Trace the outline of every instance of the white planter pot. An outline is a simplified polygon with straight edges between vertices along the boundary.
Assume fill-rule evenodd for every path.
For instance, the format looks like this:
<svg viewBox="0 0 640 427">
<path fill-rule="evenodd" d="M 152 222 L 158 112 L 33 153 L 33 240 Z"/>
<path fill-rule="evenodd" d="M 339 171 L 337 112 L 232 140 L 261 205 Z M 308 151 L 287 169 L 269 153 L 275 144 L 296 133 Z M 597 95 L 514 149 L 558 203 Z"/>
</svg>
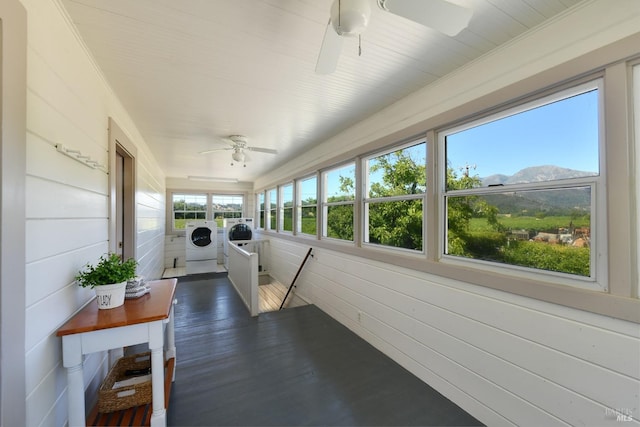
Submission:
<svg viewBox="0 0 640 427">
<path fill-rule="evenodd" d="M 109 309 L 118 307 L 124 304 L 126 287 L 127 282 L 97 286 L 93 287 L 96 293 L 98 308 L 101 309 Z"/>
</svg>

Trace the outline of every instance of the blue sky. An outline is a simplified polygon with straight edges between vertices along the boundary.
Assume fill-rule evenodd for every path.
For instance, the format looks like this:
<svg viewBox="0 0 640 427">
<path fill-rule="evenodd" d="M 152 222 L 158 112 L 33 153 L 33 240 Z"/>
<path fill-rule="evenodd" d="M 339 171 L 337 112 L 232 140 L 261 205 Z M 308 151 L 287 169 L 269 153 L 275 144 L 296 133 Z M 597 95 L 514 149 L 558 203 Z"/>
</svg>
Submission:
<svg viewBox="0 0 640 427">
<path fill-rule="evenodd" d="M 459 168 L 474 164 L 476 168 L 470 174 L 484 177 L 498 173 L 508 175 L 512 175 L 522 169 L 530 166 L 553 165 L 584 171 L 598 172 L 598 92 L 594 90 L 534 109 L 447 136 L 447 161 L 460 175 Z"/>
<path fill-rule="evenodd" d="M 553 165 L 576 170 L 598 173 L 598 90 L 586 92 L 510 116 L 473 127 L 447 136 L 447 160 L 459 176 L 467 165 L 471 166 L 470 174 L 485 177 L 496 174 L 512 175 L 527 167 L 547 165 Z M 355 167 L 351 165 L 333 171 L 328 177 L 329 195 L 338 195 L 338 176 L 353 176 Z M 417 147 L 411 150 L 416 161 L 422 156 L 413 152 Z M 373 181 L 381 178 L 381 171 L 378 177 L 372 177 Z"/>
</svg>

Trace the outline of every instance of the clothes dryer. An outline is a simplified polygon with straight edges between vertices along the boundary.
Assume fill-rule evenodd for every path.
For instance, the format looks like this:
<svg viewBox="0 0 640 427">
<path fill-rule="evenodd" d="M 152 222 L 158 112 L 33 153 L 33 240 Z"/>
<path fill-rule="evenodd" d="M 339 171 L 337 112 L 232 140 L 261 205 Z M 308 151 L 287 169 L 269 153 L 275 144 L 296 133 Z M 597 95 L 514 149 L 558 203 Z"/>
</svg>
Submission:
<svg viewBox="0 0 640 427">
<path fill-rule="evenodd" d="M 228 270 L 229 241 L 247 241 L 252 239 L 253 235 L 253 218 L 228 218 L 223 220 L 224 232 L 223 250 L 224 260 L 224 265 Z"/>
<path fill-rule="evenodd" d="M 187 274 L 214 272 L 217 270 L 217 226 L 215 221 L 195 221 L 187 223 L 185 228 L 186 232 L 186 270 Z"/>
</svg>

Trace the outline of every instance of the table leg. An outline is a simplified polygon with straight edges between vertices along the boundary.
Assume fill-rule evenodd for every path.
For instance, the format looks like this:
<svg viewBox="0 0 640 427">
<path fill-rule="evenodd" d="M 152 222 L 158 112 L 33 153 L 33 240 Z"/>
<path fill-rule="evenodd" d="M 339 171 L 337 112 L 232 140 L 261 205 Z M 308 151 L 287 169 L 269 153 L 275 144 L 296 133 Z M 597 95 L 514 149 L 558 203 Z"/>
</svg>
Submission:
<svg viewBox="0 0 640 427">
<path fill-rule="evenodd" d="M 170 311 L 170 315 L 168 319 L 167 330 L 166 355 L 166 359 L 176 358 L 175 334 L 174 323 L 174 307 L 176 302 L 175 299 Z M 175 380 L 175 369 L 174 369 L 172 378 L 172 382 L 176 381 Z M 173 361 L 177 363 L 177 360 Z"/>
<path fill-rule="evenodd" d="M 163 353 L 164 347 L 164 339 L 163 322 L 159 321 L 149 325 L 150 329 L 149 346 L 151 353 L 152 383 L 152 401 L 153 411 L 151 417 L 151 427 L 166 427 L 166 415 L 164 391 L 164 357 Z"/>
<path fill-rule="evenodd" d="M 63 365 L 67 370 L 67 392 L 69 427 L 86 426 L 85 411 L 85 401 L 83 372 L 81 342 L 79 336 L 75 335 L 63 336 Z"/>
<path fill-rule="evenodd" d="M 71 367 L 67 367 L 68 393 L 69 423 L 69 427 L 86 426 L 85 413 L 85 406 L 84 385 L 82 364 Z"/>
</svg>

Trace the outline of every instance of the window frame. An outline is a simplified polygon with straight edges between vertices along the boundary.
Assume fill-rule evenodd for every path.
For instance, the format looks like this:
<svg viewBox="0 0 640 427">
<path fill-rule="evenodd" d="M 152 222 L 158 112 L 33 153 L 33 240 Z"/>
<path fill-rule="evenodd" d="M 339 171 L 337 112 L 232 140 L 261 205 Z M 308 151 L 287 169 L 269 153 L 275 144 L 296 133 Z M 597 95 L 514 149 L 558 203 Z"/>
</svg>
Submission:
<svg viewBox="0 0 640 427">
<path fill-rule="evenodd" d="M 265 209 L 266 205 L 265 200 L 265 190 L 256 194 L 256 216 L 257 214 L 256 228 L 263 230 L 266 228 L 266 213 Z"/>
<path fill-rule="evenodd" d="M 177 196 L 205 196 L 205 207 L 204 211 L 191 211 L 194 212 L 204 212 L 205 216 L 204 220 L 208 219 L 210 215 L 209 197 L 207 193 L 203 192 L 175 191 L 170 193 L 170 219 L 171 229 L 173 233 L 184 233 L 186 228 L 175 228 L 175 212 L 190 212 L 186 210 L 184 211 L 176 211 L 174 208 L 174 197 Z M 185 217 L 185 225 L 187 220 Z"/>
<path fill-rule="evenodd" d="M 190 190 L 174 189 L 166 189 L 166 229 L 171 230 L 171 234 L 178 235 L 178 236 L 185 235 L 185 229 L 176 229 L 174 226 L 174 220 L 173 199 L 174 195 L 183 195 L 187 196 L 194 195 L 206 197 L 206 215 L 204 220 L 209 221 L 213 221 L 212 197 L 215 195 L 227 196 L 226 195 L 238 196 L 242 197 L 242 211 L 241 216 L 244 216 L 246 207 L 247 195 L 245 192 L 231 191 L 232 192 L 216 191 L 211 191 L 194 189 Z M 218 231 L 222 231 L 222 228 L 218 226 Z"/>
<path fill-rule="evenodd" d="M 320 172 L 322 193 L 321 194 L 321 211 L 322 225 L 318 231 L 320 240 L 330 240 L 336 242 L 341 242 L 353 245 L 358 243 L 358 233 L 356 233 L 359 222 L 356 209 L 358 196 L 359 180 L 358 166 L 360 162 L 356 160 L 350 160 L 324 170 Z M 345 168 L 353 165 L 354 171 L 354 196 L 352 200 L 348 200 L 333 202 L 327 200 L 328 196 L 327 192 L 328 188 L 327 183 L 327 179 L 329 174 Z M 331 207 L 337 207 L 339 206 L 352 206 L 353 218 L 352 224 L 353 230 L 353 236 L 351 240 L 342 239 L 328 236 L 328 212 Z"/>
<path fill-rule="evenodd" d="M 411 254 L 425 254 L 426 250 L 426 228 L 425 224 L 427 200 L 427 180 L 426 180 L 428 157 L 427 139 L 424 135 L 400 144 L 385 148 L 384 150 L 373 152 L 361 158 L 361 168 L 362 196 L 360 201 L 362 208 L 362 224 L 361 243 L 363 247 L 369 247 L 384 250 L 390 250 L 404 252 Z M 369 197 L 370 182 L 369 163 L 372 159 L 417 146 L 424 143 L 425 169 L 425 191 L 421 193 L 391 196 L 381 197 Z M 371 204 L 380 203 L 388 203 L 400 201 L 411 201 L 414 200 L 421 200 L 422 204 L 422 248 L 419 250 L 411 249 L 369 242 L 367 241 L 369 232 L 369 208 Z"/>
<path fill-rule="evenodd" d="M 607 264 L 604 256 L 607 252 L 606 226 L 607 222 L 606 209 L 602 209 L 602 200 L 606 200 L 605 178 L 607 174 L 605 152 L 604 118 L 606 113 L 604 102 L 604 79 L 598 75 L 576 82 L 570 82 L 563 85 L 503 106 L 482 117 L 452 125 L 437 131 L 437 150 L 439 154 L 439 167 L 437 171 L 439 179 L 438 192 L 438 210 L 443 220 L 438 223 L 438 259 L 442 262 L 461 267 L 466 267 L 493 272 L 500 274 L 512 275 L 584 289 L 605 292 L 609 290 Z M 458 190 L 446 190 L 446 180 L 447 162 L 445 144 L 446 136 L 489 123 L 578 95 L 593 90 L 598 90 L 598 175 L 558 180 L 516 184 L 496 187 L 482 187 Z M 590 277 L 584 277 L 572 274 L 468 258 L 447 254 L 447 198 L 461 196 L 480 196 L 510 192 L 576 188 L 591 187 L 591 224 L 592 235 L 590 255 Z"/>
<path fill-rule="evenodd" d="M 277 221 L 278 225 L 278 231 L 282 233 L 293 234 L 296 227 L 294 215 L 295 207 L 295 199 L 296 195 L 294 182 L 292 181 L 278 186 L 278 217 Z M 285 225 L 286 211 L 290 211 L 291 223 L 291 230 L 285 229 Z M 291 194 L 291 200 L 285 200 L 285 191 L 290 188 Z M 287 208 L 284 204 L 289 201 L 291 202 L 291 206 Z"/>
<path fill-rule="evenodd" d="M 277 232 L 278 230 L 278 220 L 277 216 L 278 206 L 278 190 L 277 186 L 265 190 L 265 230 Z M 275 227 L 271 226 L 275 224 Z"/>
<path fill-rule="evenodd" d="M 222 229 L 223 225 L 224 219 L 229 218 L 242 218 L 245 207 L 245 198 L 243 194 L 223 193 L 215 192 L 209 194 L 209 205 L 211 210 L 211 214 L 210 216 L 213 221 L 216 221 L 218 228 Z M 214 210 L 213 205 L 215 197 L 231 197 L 235 198 L 239 197 L 241 200 L 241 207 L 240 211 L 218 211 Z M 223 216 L 222 220 L 219 224 L 214 215 L 218 212 L 222 212 Z M 234 212 L 234 215 L 239 213 L 239 216 L 227 216 L 225 212 Z"/>
<path fill-rule="evenodd" d="M 295 231 L 295 235 L 317 238 L 318 230 L 318 219 L 319 215 L 318 208 L 319 180 L 318 174 L 316 173 L 295 180 L 296 189 L 295 190 L 296 198 L 294 215 L 296 224 Z M 311 207 L 315 207 L 315 234 L 305 233 L 302 230 L 303 220 L 302 213 L 304 208 L 308 208 Z M 315 180 L 315 196 L 316 204 L 303 204 L 303 196 L 302 187 L 304 182 L 312 180 Z"/>
</svg>

